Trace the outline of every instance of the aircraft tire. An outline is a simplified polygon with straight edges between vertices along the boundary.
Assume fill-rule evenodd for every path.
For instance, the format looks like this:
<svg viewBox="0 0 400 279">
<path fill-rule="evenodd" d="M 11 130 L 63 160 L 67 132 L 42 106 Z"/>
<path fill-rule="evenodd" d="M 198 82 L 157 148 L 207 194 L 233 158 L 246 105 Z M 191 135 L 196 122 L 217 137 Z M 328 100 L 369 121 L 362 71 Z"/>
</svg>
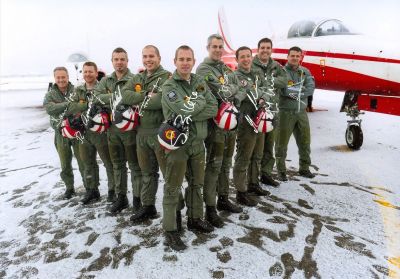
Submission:
<svg viewBox="0 0 400 279">
<path fill-rule="evenodd" d="M 351 125 L 347 127 L 345 137 L 348 147 L 354 150 L 359 150 L 363 143 L 363 133 L 361 127 L 358 125 Z"/>
</svg>

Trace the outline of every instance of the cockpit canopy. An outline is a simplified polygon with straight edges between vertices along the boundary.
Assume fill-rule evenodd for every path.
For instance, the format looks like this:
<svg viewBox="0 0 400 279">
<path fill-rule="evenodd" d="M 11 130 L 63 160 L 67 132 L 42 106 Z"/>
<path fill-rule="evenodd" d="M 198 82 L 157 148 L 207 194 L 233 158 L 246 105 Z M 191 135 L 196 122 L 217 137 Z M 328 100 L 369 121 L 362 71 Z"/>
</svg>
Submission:
<svg viewBox="0 0 400 279">
<path fill-rule="evenodd" d="M 340 20 L 334 19 L 329 19 L 327 20 L 323 20 L 318 22 L 310 20 L 306 20 L 295 22 L 290 28 L 288 32 L 288 38 L 307 37 L 313 37 L 335 35 L 348 35 L 357 34 L 351 32 Z"/>
<path fill-rule="evenodd" d="M 88 61 L 88 59 L 84 54 L 80 53 L 74 53 L 72 54 L 68 57 L 67 62 L 75 63 L 84 62 Z"/>
</svg>

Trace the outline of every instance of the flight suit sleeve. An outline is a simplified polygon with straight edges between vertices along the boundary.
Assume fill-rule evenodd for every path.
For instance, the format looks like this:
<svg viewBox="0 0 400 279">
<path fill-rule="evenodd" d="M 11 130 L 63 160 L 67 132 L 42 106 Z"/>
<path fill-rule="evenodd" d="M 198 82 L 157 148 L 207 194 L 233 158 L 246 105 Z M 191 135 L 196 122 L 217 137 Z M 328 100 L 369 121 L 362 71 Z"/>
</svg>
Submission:
<svg viewBox="0 0 400 279">
<path fill-rule="evenodd" d="M 312 96 L 314 92 L 315 88 L 315 82 L 314 78 L 311 74 L 309 70 L 304 68 L 304 73 L 305 77 L 304 78 L 304 82 L 303 86 L 302 91 L 304 97 Z"/>
<path fill-rule="evenodd" d="M 77 114 L 77 113 L 86 111 L 88 107 L 88 103 L 85 95 L 87 93 L 78 88 L 75 88 L 75 91 L 72 100 L 69 105 L 68 108 L 67 112 L 70 114 Z"/>
<path fill-rule="evenodd" d="M 273 83 L 274 88 L 280 88 L 278 89 L 286 88 L 288 80 L 287 77 L 286 73 L 281 65 L 277 62 L 275 68 L 272 73 L 273 73 L 274 81 L 274 85 Z M 268 81 L 271 82 L 271 80 Z"/>
<path fill-rule="evenodd" d="M 189 116 L 193 117 L 202 111 L 206 103 L 205 97 L 199 94 L 196 99 L 184 99 L 179 93 L 179 88 L 175 87 L 170 84 L 164 84 L 162 87 L 162 105 L 165 118 L 170 117 L 166 111 L 172 112 L 178 115 L 182 115 L 184 118 Z"/>
<path fill-rule="evenodd" d="M 283 97 L 290 98 L 289 96 L 288 85 L 286 82 L 286 86 L 280 90 L 279 91 L 280 96 Z M 289 80 L 289 73 L 287 73 L 284 69 L 286 76 L 287 80 Z"/>
<path fill-rule="evenodd" d="M 54 117 L 59 115 L 64 112 L 68 105 L 68 103 L 67 101 L 61 102 L 55 102 L 55 101 L 52 97 L 53 91 L 49 91 L 45 96 L 44 100 L 43 105 L 46 111 L 49 115 Z"/>
<path fill-rule="evenodd" d="M 239 81 L 235 74 L 233 72 L 228 74 L 228 84 L 227 84 L 230 94 L 232 95 L 228 100 L 235 103 L 236 105 L 237 99 L 236 95 L 240 94 L 239 93 Z"/>
<path fill-rule="evenodd" d="M 135 75 L 127 81 L 121 91 L 122 98 L 121 102 L 122 104 L 131 105 L 137 105 L 143 101 L 145 97 L 147 92 L 143 88 L 143 84 L 141 80 L 139 75 Z"/>
<path fill-rule="evenodd" d="M 111 92 L 107 92 L 107 77 L 105 77 L 101 79 L 101 80 L 96 86 L 94 89 L 94 94 L 97 98 L 94 99 L 94 104 L 104 106 L 102 107 L 110 108 L 110 101 L 112 97 L 112 96 Z"/>
<path fill-rule="evenodd" d="M 247 87 L 242 85 L 239 77 L 235 74 L 234 73 L 235 80 L 236 78 L 236 83 L 238 87 L 237 89 L 237 93 L 235 95 L 235 105 L 239 108 L 244 100 L 247 98 Z"/>
<path fill-rule="evenodd" d="M 219 100 L 221 100 L 220 96 L 217 93 L 221 86 L 220 80 L 219 79 L 207 65 L 203 64 L 201 64 L 196 70 L 196 74 L 200 76 L 207 84 L 216 98 Z"/>
<path fill-rule="evenodd" d="M 218 109 L 218 104 L 217 100 L 210 90 L 207 86 L 208 85 L 204 84 L 205 91 L 204 94 L 203 92 L 206 103 L 203 110 L 201 112 L 194 116 L 192 118 L 193 121 L 203 121 L 216 116 Z"/>
<path fill-rule="evenodd" d="M 269 102 L 271 101 L 271 97 L 268 92 L 268 86 L 267 82 L 261 73 L 258 76 L 258 89 L 257 87 L 258 93 L 258 97 L 257 101 L 259 102 L 261 98 L 262 99 L 267 102 Z"/>
<path fill-rule="evenodd" d="M 152 96 L 150 98 L 147 104 L 146 109 L 149 110 L 158 110 L 162 108 L 161 103 L 162 94 L 162 90 L 159 90 L 159 92 L 154 92 Z"/>
<path fill-rule="evenodd" d="M 170 72 L 166 72 L 161 78 L 160 82 L 159 82 L 158 86 L 156 86 L 154 90 L 152 85 L 150 91 L 154 91 L 153 92 L 153 94 L 150 98 L 147 104 L 146 109 L 149 110 L 158 110 L 162 109 L 161 101 L 162 95 L 162 86 L 167 79 L 168 79 L 171 74 Z"/>
</svg>

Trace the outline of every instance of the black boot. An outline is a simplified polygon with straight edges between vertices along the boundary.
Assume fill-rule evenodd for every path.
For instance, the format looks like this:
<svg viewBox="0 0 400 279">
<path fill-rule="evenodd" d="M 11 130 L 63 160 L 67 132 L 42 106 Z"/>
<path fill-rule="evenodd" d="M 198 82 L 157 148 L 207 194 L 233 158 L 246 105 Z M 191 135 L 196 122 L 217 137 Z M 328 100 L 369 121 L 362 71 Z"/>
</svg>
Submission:
<svg viewBox="0 0 400 279">
<path fill-rule="evenodd" d="M 134 213 L 138 211 L 141 208 L 142 204 L 141 206 L 141 201 L 140 197 L 137 197 L 133 196 L 133 211 Z"/>
<path fill-rule="evenodd" d="M 128 207 L 129 204 L 128 201 L 126 194 L 119 194 L 116 200 L 112 205 L 110 209 L 110 212 L 114 214 L 115 213 L 117 213 Z"/>
<path fill-rule="evenodd" d="M 215 206 L 206 206 L 206 220 L 213 226 L 218 228 L 222 228 L 224 225 L 224 223 L 222 219 L 217 214 Z"/>
<path fill-rule="evenodd" d="M 308 178 L 314 178 L 315 176 L 315 174 L 311 173 L 310 170 L 300 170 L 299 173 L 301 176 Z"/>
<path fill-rule="evenodd" d="M 179 233 L 176 231 L 167 231 L 163 234 L 165 235 L 165 240 L 164 244 L 172 248 L 173 250 L 178 251 L 185 250 L 187 247 L 183 242 L 180 237 Z"/>
<path fill-rule="evenodd" d="M 257 184 L 249 184 L 248 187 L 248 193 L 253 193 L 257 195 L 258 196 L 269 196 L 270 194 L 270 192 L 261 188 L 261 186 Z"/>
<path fill-rule="evenodd" d="M 286 173 L 287 172 L 279 172 L 278 175 L 278 180 L 283 181 L 283 182 L 288 181 L 288 179 Z"/>
<path fill-rule="evenodd" d="M 194 231 L 202 232 L 207 233 L 214 231 L 214 229 L 212 225 L 207 221 L 200 218 L 188 218 L 187 226 L 189 230 Z"/>
<path fill-rule="evenodd" d="M 182 232 L 183 231 L 182 224 L 182 218 L 181 211 L 179 210 L 177 211 L 176 212 L 176 220 L 177 230 L 178 232 Z"/>
<path fill-rule="evenodd" d="M 116 198 L 115 193 L 115 191 L 113 190 L 109 190 L 108 193 L 107 201 L 110 202 L 114 202 Z"/>
<path fill-rule="evenodd" d="M 156 209 L 154 205 L 150 205 L 148 206 L 144 206 L 139 209 L 130 219 L 133 222 L 140 222 L 145 221 L 151 219 L 153 219 L 157 217 L 157 213 Z"/>
<path fill-rule="evenodd" d="M 83 199 L 81 201 L 84 205 L 88 204 L 93 201 L 98 201 L 100 198 L 100 194 L 98 189 L 89 189 L 85 194 Z"/>
<path fill-rule="evenodd" d="M 273 179 L 270 175 L 263 175 L 265 174 L 261 175 L 261 180 L 260 178 L 261 183 L 275 187 L 278 187 L 279 185 L 279 183 Z"/>
<path fill-rule="evenodd" d="M 72 187 L 72 189 L 69 188 L 68 190 L 67 188 L 63 196 L 64 199 L 71 199 L 73 195 L 74 196 L 75 195 L 75 191 Z"/>
<path fill-rule="evenodd" d="M 224 210 L 233 213 L 240 213 L 244 210 L 241 207 L 234 204 L 229 200 L 228 196 L 218 196 L 217 207 L 218 210 L 220 211 Z"/>
<path fill-rule="evenodd" d="M 236 198 L 238 203 L 244 205 L 252 207 L 256 206 L 258 203 L 249 196 L 248 192 L 243 192 L 237 191 L 237 193 Z"/>
</svg>

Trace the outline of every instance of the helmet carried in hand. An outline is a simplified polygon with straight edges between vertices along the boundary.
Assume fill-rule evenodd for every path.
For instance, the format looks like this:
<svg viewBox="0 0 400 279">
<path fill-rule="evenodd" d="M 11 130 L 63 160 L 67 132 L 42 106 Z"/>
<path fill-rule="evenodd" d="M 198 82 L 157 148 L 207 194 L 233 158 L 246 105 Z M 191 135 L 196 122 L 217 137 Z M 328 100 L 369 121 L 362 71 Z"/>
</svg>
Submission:
<svg viewBox="0 0 400 279">
<path fill-rule="evenodd" d="M 173 117 L 162 124 L 159 129 L 158 134 L 158 140 L 161 146 L 167 150 L 175 150 L 179 148 L 185 144 L 188 138 L 189 126 L 188 124 L 184 122 L 181 116 L 177 116 L 173 115 Z"/>
<path fill-rule="evenodd" d="M 253 121 L 258 131 L 262 133 L 267 133 L 272 131 L 273 129 L 274 128 L 272 123 L 274 116 L 271 111 L 268 110 L 263 107 L 259 109 L 256 116 Z"/>
<path fill-rule="evenodd" d="M 121 130 L 124 131 L 128 131 L 132 130 L 138 126 L 139 124 L 139 115 L 138 110 L 136 107 L 132 107 L 127 105 L 119 105 L 113 113 L 112 116 L 112 124 L 113 124 Z"/>
<path fill-rule="evenodd" d="M 72 139 L 80 138 L 84 133 L 85 129 L 85 127 L 81 118 L 79 113 L 79 115 L 74 116 L 70 115 L 70 116 L 64 118 L 61 124 L 60 130 L 63 137 L 67 138 Z"/>
<path fill-rule="evenodd" d="M 232 103 L 228 102 L 222 102 L 222 103 L 219 108 L 216 116 L 214 119 L 214 121 L 218 127 L 222 129 L 227 131 L 235 129 L 238 125 L 239 113 L 237 109 Z"/>
</svg>

